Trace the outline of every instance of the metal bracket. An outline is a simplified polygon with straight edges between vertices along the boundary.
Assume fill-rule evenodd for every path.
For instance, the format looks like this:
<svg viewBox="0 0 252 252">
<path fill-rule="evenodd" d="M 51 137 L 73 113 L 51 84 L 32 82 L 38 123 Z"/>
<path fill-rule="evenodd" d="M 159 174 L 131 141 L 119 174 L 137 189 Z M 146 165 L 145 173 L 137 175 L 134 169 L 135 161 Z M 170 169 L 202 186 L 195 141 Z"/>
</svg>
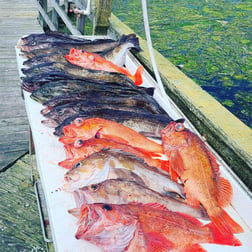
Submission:
<svg viewBox="0 0 252 252">
<path fill-rule="evenodd" d="M 41 182 L 37 181 L 34 184 L 34 188 L 37 201 L 38 208 L 39 212 L 40 220 L 42 230 L 43 238 L 46 243 L 50 243 L 53 242 L 52 239 L 48 238 L 47 235 L 45 224 L 44 216 L 42 208 L 42 203 L 41 205 L 42 201 L 41 198 L 39 194 L 39 188 L 38 184 Z M 40 192 L 41 194 L 41 189 Z"/>
</svg>

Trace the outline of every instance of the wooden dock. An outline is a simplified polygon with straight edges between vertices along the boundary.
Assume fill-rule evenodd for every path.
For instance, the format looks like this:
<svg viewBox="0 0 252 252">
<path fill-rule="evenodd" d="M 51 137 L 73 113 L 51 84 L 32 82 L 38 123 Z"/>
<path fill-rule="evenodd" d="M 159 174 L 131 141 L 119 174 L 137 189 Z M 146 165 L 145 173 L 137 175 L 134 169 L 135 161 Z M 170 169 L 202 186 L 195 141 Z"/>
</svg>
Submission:
<svg viewBox="0 0 252 252">
<path fill-rule="evenodd" d="M 24 35 L 32 33 L 38 33 L 43 31 L 37 20 L 38 13 L 36 6 L 35 1 L 31 0 L 25 0 L 21 1 L 15 0 L 11 1 L 5 0 L 0 0 L 0 73 L 1 71 L 0 80 L 0 171 L 5 169 L 15 162 L 21 156 L 28 152 L 29 144 L 28 123 L 24 106 L 24 103 L 21 94 L 19 74 L 18 73 L 16 60 L 15 47 L 19 38 Z"/>
</svg>

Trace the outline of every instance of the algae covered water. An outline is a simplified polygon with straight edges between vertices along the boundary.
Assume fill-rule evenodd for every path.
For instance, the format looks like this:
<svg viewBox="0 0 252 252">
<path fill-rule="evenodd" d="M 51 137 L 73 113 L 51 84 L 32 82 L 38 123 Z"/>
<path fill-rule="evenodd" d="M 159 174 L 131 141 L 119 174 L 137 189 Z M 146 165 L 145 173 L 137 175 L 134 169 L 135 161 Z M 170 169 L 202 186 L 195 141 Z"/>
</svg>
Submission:
<svg viewBox="0 0 252 252">
<path fill-rule="evenodd" d="M 241 1 L 237 0 L 173 0 L 169 1 L 165 0 L 152 0 L 147 2 L 150 27 L 153 47 L 166 57 L 175 65 L 180 66 L 183 72 L 214 97 L 231 112 L 247 125 L 252 128 L 252 30 L 252 1 L 248 0 Z M 139 35 L 145 39 L 145 34 L 142 14 L 141 1 L 125 0 L 113 0 L 113 7 L 112 12 Z"/>
</svg>

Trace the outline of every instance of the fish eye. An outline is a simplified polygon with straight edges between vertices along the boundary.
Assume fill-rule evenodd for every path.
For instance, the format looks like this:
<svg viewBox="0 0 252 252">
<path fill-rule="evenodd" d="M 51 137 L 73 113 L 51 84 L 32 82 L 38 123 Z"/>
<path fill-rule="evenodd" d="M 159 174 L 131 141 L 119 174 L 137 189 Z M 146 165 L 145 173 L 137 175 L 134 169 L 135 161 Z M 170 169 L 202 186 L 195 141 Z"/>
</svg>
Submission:
<svg viewBox="0 0 252 252">
<path fill-rule="evenodd" d="M 78 148 L 82 147 L 84 143 L 83 140 L 79 139 L 77 139 L 74 143 L 74 147 L 77 148 Z"/>
<path fill-rule="evenodd" d="M 75 164 L 75 168 L 76 168 L 80 167 L 81 163 L 79 162 Z"/>
<path fill-rule="evenodd" d="M 102 207 L 103 209 L 107 211 L 111 211 L 112 210 L 112 206 L 107 204 L 104 204 Z"/>
<path fill-rule="evenodd" d="M 84 122 L 85 121 L 81 118 L 77 118 L 74 120 L 74 124 L 78 127 L 82 126 Z"/>
<path fill-rule="evenodd" d="M 96 184 L 93 184 L 89 186 L 89 190 L 94 191 L 95 191 L 100 187 Z"/>
<path fill-rule="evenodd" d="M 183 131 L 185 128 L 183 123 L 177 123 L 175 126 L 175 130 L 178 132 Z"/>
</svg>

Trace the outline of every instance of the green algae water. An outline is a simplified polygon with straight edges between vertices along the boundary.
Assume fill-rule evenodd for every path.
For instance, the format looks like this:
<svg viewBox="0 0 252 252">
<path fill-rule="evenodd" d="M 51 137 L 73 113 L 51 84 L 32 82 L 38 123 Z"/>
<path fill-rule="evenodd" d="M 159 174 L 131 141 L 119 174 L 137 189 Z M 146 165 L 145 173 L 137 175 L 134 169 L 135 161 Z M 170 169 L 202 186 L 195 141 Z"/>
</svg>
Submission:
<svg viewBox="0 0 252 252">
<path fill-rule="evenodd" d="M 235 0 L 173 0 L 169 1 L 165 0 L 152 0 L 147 2 L 150 27 L 153 47 L 168 59 L 175 65 L 182 67 L 182 71 L 216 99 L 231 112 L 247 125 L 252 128 L 252 30 L 252 0 L 247 0 L 243 1 Z M 113 7 L 112 12 L 122 21 L 144 39 L 145 35 L 142 13 L 141 1 L 127 0 L 113 0 Z"/>
</svg>

